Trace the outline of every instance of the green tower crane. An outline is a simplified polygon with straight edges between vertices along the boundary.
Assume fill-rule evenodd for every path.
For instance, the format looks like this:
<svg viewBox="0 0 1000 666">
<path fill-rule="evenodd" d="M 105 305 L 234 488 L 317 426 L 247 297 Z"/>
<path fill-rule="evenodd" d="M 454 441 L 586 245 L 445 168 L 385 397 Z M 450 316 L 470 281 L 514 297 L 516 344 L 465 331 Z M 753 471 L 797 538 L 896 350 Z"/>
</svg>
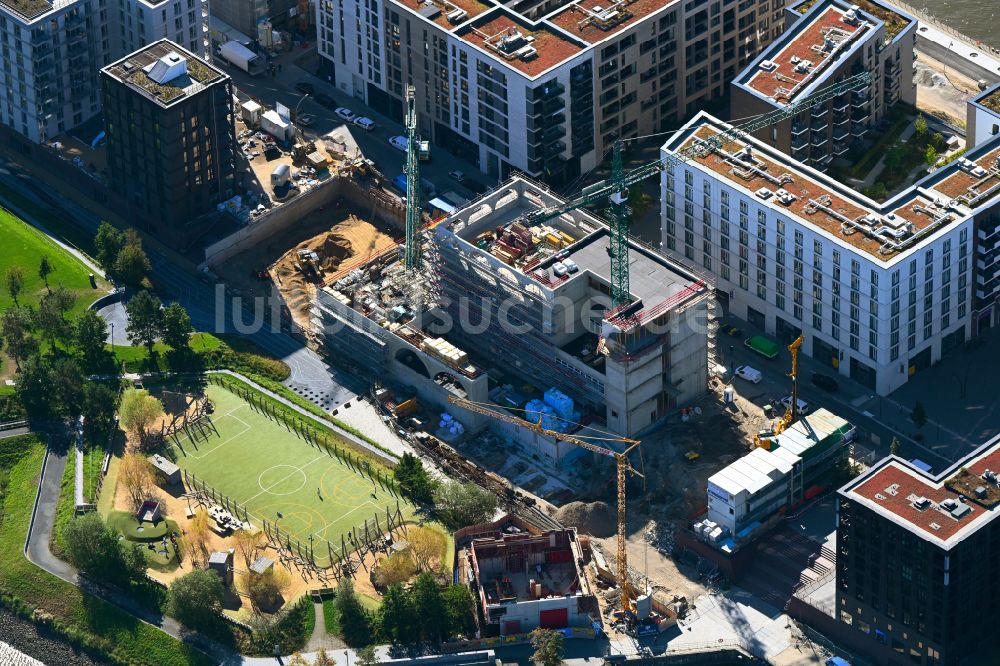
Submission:
<svg viewBox="0 0 1000 666">
<path fill-rule="evenodd" d="M 617 139 L 613 147 L 611 176 L 609 181 L 601 181 L 585 188 L 575 197 L 561 204 L 533 210 L 523 217 L 527 224 L 540 224 L 573 210 L 593 205 L 606 198 L 610 200 L 608 213 L 610 230 L 611 294 L 614 308 L 624 305 L 630 300 L 628 266 L 629 209 L 627 205 L 629 187 L 664 171 L 672 171 L 674 167 L 715 150 L 734 140 L 747 140 L 752 133 L 793 116 L 804 108 L 827 101 L 846 92 L 867 87 L 872 81 L 871 72 L 864 71 L 819 90 L 803 98 L 774 111 L 754 117 L 748 121 L 694 142 L 687 148 L 626 172 L 621 161 L 625 140 Z"/>
<path fill-rule="evenodd" d="M 421 267 L 420 249 L 418 237 L 421 220 L 421 205 L 418 148 L 418 138 L 416 134 L 417 123 L 415 105 L 415 88 L 410 84 L 406 90 L 406 107 L 405 124 L 407 133 L 406 170 L 406 215 L 404 268 L 408 271 L 417 270 Z"/>
</svg>

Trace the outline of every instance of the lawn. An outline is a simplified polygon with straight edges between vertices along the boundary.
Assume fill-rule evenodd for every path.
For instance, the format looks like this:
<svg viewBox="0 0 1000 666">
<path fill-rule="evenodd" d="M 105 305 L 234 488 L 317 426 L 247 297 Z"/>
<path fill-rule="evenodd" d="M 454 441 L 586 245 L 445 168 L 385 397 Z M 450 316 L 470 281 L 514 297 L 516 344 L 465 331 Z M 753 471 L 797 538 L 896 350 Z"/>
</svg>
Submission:
<svg viewBox="0 0 1000 666">
<path fill-rule="evenodd" d="M 46 236 L 4 209 L 0 209 L 0 235 L 3 239 L 3 251 L 0 255 L 0 276 L 5 276 L 10 266 L 22 267 L 25 279 L 22 293 L 18 300 L 22 304 L 36 305 L 46 293 L 44 282 L 38 274 L 39 263 L 44 254 L 54 269 L 49 278 L 50 287 L 62 285 L 78 298 L 70 315 L 78 314 L 103 293 L 103 280 L 97 284 L 102 289 L 92 289 L 89 279 L 90 270 L 74 256 L 68 253 Z M 12 306 L 14 302 L 5 287 L 0 291 L 0 311 Z"/>
<path fill-rule="evenodd" d="M 168 541 L 164 550 L 162 543 L 163 538 L 169 534 L 181 534 L 181 528 L 171 519 L 162 519 L 156 523 L 140 522 L 133 513 L 122 511 L 113 511 L 108 515 L 106 522 L 109 527 L 119 532 L 129 541 L 139 545 L 148 566 L 159 571 L 168 572 L 175 570 L 179 564 L 177 549 Z"/>
<path fill-rule="evenodd" d="M 156 371 L 182 371 L 225 368 L 248 375 L 258 375 L 274 381 L 284 381 L 290 374 L 290 369 L 284 362 L 269 355 L 248 340 L 235 336 L 218 336 L 205 332 L 199 332 L 192 335 L 189 342 L 190 348 L 197 356 L 198 368 L 171 366 L 176 357 L 171 355 L 168 346 L 158 341 L 154 346 L 157 364 Z M 126 372 L 151 371 L 148 353 L 145 347 L 107 346 Z M 181 364 L 193 362 L 191 358 L 180 358 Z"/>
<path fill-rule="evenodd" d="M 120 609 L 80 590 L 76 587 L 51 575 L 32 564 L 24 557 L 23 548 L 38 486 L 39 476 L 45 449 L 44 444 L 33 435 L 3 440 L 0 444 L 0 464 L 11 462 L 0 527 L 0 591 L 4 596 L 4 603 L 9 604 L 12 596 L 32 608 L 40 609 L 52 615 L 57 633 L 85 642 L 117 657 L 122 663 L 155 664 L 166 666 L 207 666 L 214 662 L 199 651 L 167 635 Z"/>
<path fill-rule="evenodd" d="M 215 409 L 204 428 L 181 434 L 171 440 L 167 455 L 186 471 L 249 510 L 252 522 L 267 519 L 307 547 L 312 537 L 317 562 L 324 564 L 329 560 L 327 543 L 339 553 L 343 535 L 377 516 L 384 527 L 387 508 L 394 513 L 398 501 L 405 518 L 413 516 L 412 507 L 369 476 L 365 463 L 349 465 L 323 448 L 318 448 L 279 421 L 262 413 L 228 389 L 211 384 L 205 390 Z M 379 474 L 385 475 L 387 471 L 378 467 Z"/>
</svg>

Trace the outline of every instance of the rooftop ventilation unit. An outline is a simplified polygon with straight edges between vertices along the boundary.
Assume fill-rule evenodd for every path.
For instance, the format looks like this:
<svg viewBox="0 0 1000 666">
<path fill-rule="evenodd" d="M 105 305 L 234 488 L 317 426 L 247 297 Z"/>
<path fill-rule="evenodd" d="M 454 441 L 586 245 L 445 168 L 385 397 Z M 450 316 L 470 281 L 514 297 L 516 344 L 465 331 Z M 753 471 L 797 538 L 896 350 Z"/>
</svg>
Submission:
<svg viewBox="0 0 1000 666">
<path fill-rule="evenodd" d="M 759 63 L 759 68 L 764 71 L 769 72 L 775 71 L 777 68 L 777 64 L 770 60 L 764 60 Z"/>
<path fill-rule="evenodd" d="M 782 188 L 782 189 L 777 190 L 776 194 L 780 202 L 785 205 L 789 205 L 795 201 L 797 197 L 793 194 L 786 190 Z"/>
<path fill-rule="evenodd" d="M 921 496 L 917 497 L 913 500 L 913 506 L 917 509 L 922 511 L 930 507 L 931 501 L 928 497 Z"/>
<path fill-rule="evenodd" d="M 518 50 L 515 55 L 516 55 L 522 60 L 527 61 L 532 59 L 538 56 L 538 52 L 536 48 L 532 46 L 525 46 Z"/>
<path fill-rule="evenodd" d="M 465 19 L 468 15 L 467 11 L 461 8 L 457 8 L 451 12 L 447 14 L 448 21 L 451 23 L 458 23 Z"/>
<path fill-rule="evenodd" d="M 749 163 L 753 163 L 754 159 L 752 147 L 748 143 L 737 153 L 736 158 L 742 161 Z"/>
<path fill-rule="evenodd" d="M 987 490 L 985 486 L 979 486 L 974 489 L 975 496 L 980 499 L 985 499 L 987 496 Z"/>
<path fill-rule="evenodd" d="M 939 505 L 941 509 L 949 512 L 955 509 L 960 503 L 954 498 L 948 498 L 942 501 L 941 501 Z"/>
<path fill-rule="evenodd" d="M 889 213 L 884 216 L 884 221 L 886 225 L 894 229 L 898 229 L 902 228 L 907 224 L 906 220 L 898 216 L 894 213 Z"/>
<path fill-rule="evenodd" d="M 772 197 L 774 193 L 770 190 L 766 188 L 760 188 L 754 193 L 757 197 L 763 200 L 767 200 Z"/>
<path fill-rule="evenodd" d="M 825 51 L 832 51 L 836 48 L 837 44 L 830 36 L 824 38 L 823 49 Z"/>
<path fill-rule="evenodd" d="M 512 28 L 500 40 L 499 48 L 506 53 L 513 53 L 524 44 L 525 40 L 523 33 L 516 29 Z"/>
<path fill-rule="evenodd" d="M 800 60 L 795 66 L 795 71 L 801 73 L 808 73 L 811 69 L 813 63 L 809 60 Z"/>
<path fill-rule="evenodd" d="M 976 164 L 973 169 L 970 171 L 970 175 L 976 178 L 983 178 L 988 175 L 988 171 L 984 168 Z"/>
<path fill-rule="evenodd" d="M 792 55 L 790 58 L 790 62 L 793 64 L 797 64 L 801 61 L 800 57 L 796 55 Z"/>
<path fill-rule="evenodd" d="M 950 511 L 950 515 L 957 520 L 961 519 L 963 517 L 972 511 L 972 509 L 969 505 L 965 504 L 960 504 Z"/>
<path fill-rule="evenodd" d="M 997 475 L 989 469 L 987 469 L 982 473 L 982 478 L 987 481 L 994 483 L 997 483 Z"/>
<path fill-rule="evenodd" d="M 856 25 L 859 19 L 859 15 L 858 13 L 860 10 L 859 6 L 854 5 L 846 11 L 843 17 L 844 22 L 852 25 Z"/>
</svg>

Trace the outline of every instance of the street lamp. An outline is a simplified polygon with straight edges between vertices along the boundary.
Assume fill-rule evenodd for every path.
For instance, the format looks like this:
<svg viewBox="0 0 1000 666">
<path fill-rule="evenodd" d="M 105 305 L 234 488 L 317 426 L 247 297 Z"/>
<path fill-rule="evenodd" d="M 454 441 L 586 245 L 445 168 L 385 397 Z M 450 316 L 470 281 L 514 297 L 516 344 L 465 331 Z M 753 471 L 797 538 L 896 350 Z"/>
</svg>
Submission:
<svg viewBox="0 0 1000 666">
<path fill-rule="evenodd" d="M 298 124 L 298 119 L 299 117 L 298 112 L 300 107 L 302 103 L 309 95 L 308 93 L 304 93 L 297 104 L 293 112 L 293 115 L 300 138 L 302 135 L 301 128 Z"/>
</svg>

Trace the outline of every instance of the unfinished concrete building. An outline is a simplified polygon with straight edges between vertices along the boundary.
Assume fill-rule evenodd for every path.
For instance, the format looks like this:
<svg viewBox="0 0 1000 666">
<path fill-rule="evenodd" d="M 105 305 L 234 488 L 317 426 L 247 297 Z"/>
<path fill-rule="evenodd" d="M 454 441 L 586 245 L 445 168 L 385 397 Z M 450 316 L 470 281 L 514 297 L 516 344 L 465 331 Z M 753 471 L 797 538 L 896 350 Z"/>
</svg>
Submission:
<svg viewBox="0 0 1000 666">
<path fill-rule="evenodd" d="M 600 615 L 597 601 L 585 573 L 583 552 L 574 527 L 535 534 L 519 530 L 515 527 L 504 531 L 499 528 L 476 536 L 459 554 L 459 575 L 462 582 L 469 585 L 481 608 L 484 625 L 480 630 L 484 637 L 524 634 L 538 627 L 557 629 L 576 627 L 590 628 Z"/>
<path fill-rule="evenodd" d="M 446 408 L 449 394 L 531 413 L 543 401 L 552 407 L 539 406 L 534 417 L 551 418 L 555 430 L 570 422 L 603 428 L 631 437 L 662 420 L 671 410 L 698 397 L 707 389 L 709 286 L 694 273 L 649 248 L 630 242 L 630 302 L 611 309 L 609 229 L 598 217 L 574 210 L 541 224 L 529 225 L 523 220 L 528 212 L 563 202 L 543 186 L 517 176 L 454 213 L 425 233 L 423 271 L 408 276 L 394 250 L 352 268 L 317 293 L 314 326 L 330 355 L 354 359 L 380 377 L 411 385 L 422 399 Z M 510 434 L 551 457 L 562 461 L 568 446 L 512 427 Z M 486 418 L 461 410 L 455 414 L 467 427 L 478 428 L 486 424 Z"/>
</svg>

